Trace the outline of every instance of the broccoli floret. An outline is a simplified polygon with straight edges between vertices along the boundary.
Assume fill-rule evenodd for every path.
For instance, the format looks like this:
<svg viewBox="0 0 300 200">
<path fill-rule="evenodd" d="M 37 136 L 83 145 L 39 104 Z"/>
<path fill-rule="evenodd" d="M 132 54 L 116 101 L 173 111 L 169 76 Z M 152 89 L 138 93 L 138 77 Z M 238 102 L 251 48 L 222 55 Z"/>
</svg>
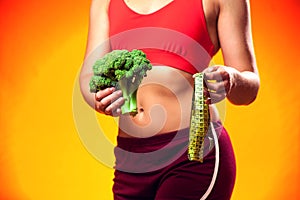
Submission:
<svg viewBox="0 0 300 200">
<path fill-rule="evenodd" d="M 89 84 L 90 86 L 90 92 L 96 93 L 98 91 L 112 86 L 118 89 L 122 90 L 125 101 L 124 105 L 121 108 L 123 114 L 129 113 L 130 115 L 135 116 L 137 113 L 137 90 L 143 79 L 146 75 L 147 71 L 152 69 L 152 66 L 143 51 L 135 49 L 131 51 L 123 50 L 114 50 L 103 57 L 97 60 L 93 66 L 93 72 L 94 74 L 91 79 Z"/>
</svg>

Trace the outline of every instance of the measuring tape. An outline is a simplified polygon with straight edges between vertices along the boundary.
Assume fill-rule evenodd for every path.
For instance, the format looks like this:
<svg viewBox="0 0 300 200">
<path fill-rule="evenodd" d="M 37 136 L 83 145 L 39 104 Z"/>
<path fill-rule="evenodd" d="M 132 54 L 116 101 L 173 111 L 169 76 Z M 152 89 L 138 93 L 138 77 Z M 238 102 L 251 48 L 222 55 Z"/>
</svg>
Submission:
<svg viewBox="0 0 300 200">
<path fill-rule="evenodd" d="M 188 158 L 192 161 L 198 161 L 203 162 L 204 152 L 204 140 L 208 130 L 210 121 L 209 106 L 206 102 L 206 98 L 204 95 L 204 73 L 198 73 L 194 75 L 195 81 L 194 85 L 195 85 L 193 98 L 192 103 L 191 117 L 189 135 Z"/>
<path fill-rule="evenodd" d="M 198 161 L 203 162 L 204 152 L 204 140 L 207 134 L 210 125 L 212 133 L 214 143 L 215 147 L 215 160 L 214 173 L 213 171 L 211 182 L 207 190 L 199 200 L 206 200 L 213 188 L 216 181 L 217 176 L 219 167 L 219 148 L 218 137 L 212 122 L 210 122 L 209 106 L 206 102 L 207 97 L 204 96 L 204 73 L 196 73 L 195 76 L 195 86 L 192 104 L 190 128 L 189 138 L 188 155 L 189 160 L 194 161 Z"/>
</svg>

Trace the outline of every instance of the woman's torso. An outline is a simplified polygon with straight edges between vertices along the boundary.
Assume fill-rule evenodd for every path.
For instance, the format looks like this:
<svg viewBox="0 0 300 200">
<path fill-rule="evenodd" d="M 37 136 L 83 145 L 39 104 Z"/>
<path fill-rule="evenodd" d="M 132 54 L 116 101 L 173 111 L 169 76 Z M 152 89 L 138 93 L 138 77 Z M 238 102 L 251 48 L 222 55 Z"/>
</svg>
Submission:
<svg viewBox="0 0 300 200">
<path fill-rule="evenodd" d="M 110 34 L 112 41 L 112 49 L 121 49 L 119 48 L 131 49 L 135 48 L 144 49 L 147 55 L 155 65 L 152 70 L 148 71 L 147 76 L 143 81 L 138 90 L 138 114 L 134 117 L 122 115 L 119 121 L 119 135 L 125 137 L 135 136 L 136 137 L 148 137 L 157 134 L 161 134 L 188 127 L 190 120 L 191 105 L 193 92 L 193 81 L 192 74 L 203 70 L 208 65 L 209 59 L 216 52 L 217 48 L 214 26 L 206 26 L 207 18 L 203 17 L 204 23 L 194 19 L 195 23 L 190 24 L 192 20 L 184 19 L 192 16 L 181 16 L 180 13 L 171 13 L 181 5 L 175 5 L 189 2 L 184 0 L 163 1 L 155 0 L 151 1 L 139 0 L 111 0 L 109 11 L 111 29 Z M 166 38 L 156 43 L 157 36 L 150 34 L 141 35 L 140 29 L 149 27 L 164 28 L 172 30 L 177 29 L 174 38 L 170 37 L 170 41 Z M 189 53 L 191 48 L 196 48 L 192 41 L 202 40 L 201 38 L 206 37 L 203 44 L 204 48 L 203 56 L 194 59 L 193 53 Z M 174 40 L 183 41 L 181 35 L 177 36 L 177 32 L 188 34 L 188 38 L 192 38 L 178 44 L 172 44 Z M 121 20 L 114 20 L 119 17 L 111 13 L 118 12 L 115 7 L 119 4 L 118 10 L 125 9 Z M 173 19 L 180 18 L 185 23 L 180 28 L 180 21 L 164 22 L 163 19 L 170 20 L 167 15 L 172 15 Z M 216 109 L 211 108 L 211 115 L 213 122 L 218 120 Z M 130 33 L 131 37 L 117 35 L 127 30 L 131 31 L 135 29 L 139 31 Z M 152 52 L 156 47 L 160 50 L 173 51 L 172 55 L 164 54 L 166 52 Z M 203 10 L 201 0 L 192 0 L 198 2 L 196 6 L 200 6 L 198 9 L 207 15 Z M 146 38 L 151 42 L 146 43 L 136 42 L 139 38 Z M 210 5 L 206 5 L 207 10 L 212 10 Z M 173 54 L 178 54 L 177 58 L 172 59 Z M 165 56 L 170 56 L 169 60 L 164 60 Z M 187 60 L 192 63 L 192 67 L 185 61 Z M 214 17 L 208 17 L 208 20 L 213 20 Z M 119 24 L 129 22 L 124 26 Z M 168 37 L 174 33 L 170 32 L 167 36 Z M 163 55 L 159 60 L 158 54 Z M 184 9 L 190 9 L 191 7 L 181 8 Z M 194 11 L 189 10 L 189 15 Z M 163 30 L 161 35 L 163 35 L 166 29 Z M 199 18 L 198 13 L 194 14 Z M 173 27 L 168 24 L 175 24 Z M 195 31 L 196 27 L 200 29 Z M 191 68 L 196 65 L 195 69 Z M 213 16 L 213 13 L 208 15 Z"/>
</svg>

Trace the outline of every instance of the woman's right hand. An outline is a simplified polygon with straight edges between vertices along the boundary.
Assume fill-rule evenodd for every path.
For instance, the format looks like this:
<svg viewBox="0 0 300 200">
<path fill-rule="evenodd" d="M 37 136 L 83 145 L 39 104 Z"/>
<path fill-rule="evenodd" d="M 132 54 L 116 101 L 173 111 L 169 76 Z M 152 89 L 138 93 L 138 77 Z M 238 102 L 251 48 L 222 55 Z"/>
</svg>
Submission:
<svg viewBox="0 0 300 200">
<path fill-rule="evenodd" d="M 121 114 L 121 106 L 124 104 L 125 100 L 122 95 L 122 91 L 121 90 L 117 90 L 113 87 L 98 91 L 95 95 L 95 110 L 101 113 L 112 116 L 120 116 Z"/>
</svg>

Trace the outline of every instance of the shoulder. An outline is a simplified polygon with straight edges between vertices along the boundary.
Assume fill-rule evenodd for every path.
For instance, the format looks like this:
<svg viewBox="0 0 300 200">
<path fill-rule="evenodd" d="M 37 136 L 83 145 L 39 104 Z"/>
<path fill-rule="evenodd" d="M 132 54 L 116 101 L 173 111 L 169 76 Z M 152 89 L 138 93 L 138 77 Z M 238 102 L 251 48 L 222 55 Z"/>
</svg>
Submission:
<svg viewBox="0 0 300 200">
<path fill-rule="evenodd" d="M 204 7 L 206 7 L 209 12 L 207 13 L 213 13 L 213 16 L 215 16 L 215 19 L 224 18 L 234 18 L 237 20 L 248 20 L 250 11 L 250 4 L 249 0 L 202 0 L 204 5 Z"/>
<path fill-rule="evenodd" d="M 249 0 L 213 0 L 215 1 L 221 6 L 232 5 L 230 6 L 240 5 L 244 5 L 249 4 Z"/>
<path fill-rule="evenodd" d="M 227 29 L 225 28 L 229 26 L 231 30 L 232 29 L 236 28 L 237 31 L 240 31 L 246 34 L 249 34 L 251 21 L 250 18 L 250 5 L 249 0 L 216 0 L 218 3 L 219 8 L 218 19 L 219 25 L 224 26 L 222 27 L 219 26 L 219 28 Z"/>
<path fill-rule="evenodd" d="M 107 11 L 109 6 L 110 0 L 91 0 L 90 7 L 91 12 L 98 11 L 105 11 L 103 10 Z"/>
<path fill-rule="evenodd" d="M 215 0 L 218 5 L 220 12 L 231 12 L 233 14 L 239 14 L 244 15 L 248 13 L 250 2 L 249 4 L 249 0 Z"/>
</svg>

